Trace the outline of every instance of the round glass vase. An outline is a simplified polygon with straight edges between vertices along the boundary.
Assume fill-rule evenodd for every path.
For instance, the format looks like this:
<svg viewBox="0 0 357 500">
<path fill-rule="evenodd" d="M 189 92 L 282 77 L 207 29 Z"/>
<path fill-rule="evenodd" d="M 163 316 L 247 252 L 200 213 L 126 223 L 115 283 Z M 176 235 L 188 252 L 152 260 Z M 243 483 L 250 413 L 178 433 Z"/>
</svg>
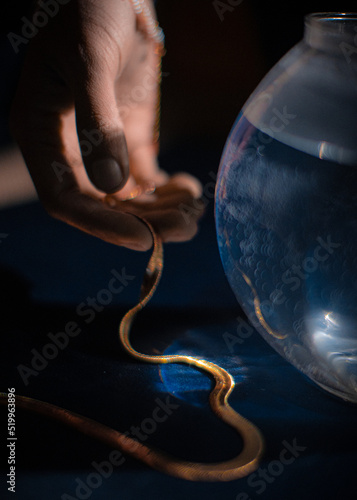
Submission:
<svg viewBox="0 0 357 500">
<path fill-rule="evenodd" d="M 348 401 L 357 402 L 357 13 L 316 13 L 306 16 L 304 38 L 285 55 L 266 76 L 245 104 L 231 131 L 222 156 L 217 182 L 215 214 L 219 249 L 225 272 L 238 301 L 254 326 L 271 346 L 306 375 L 326 390 Z"/>
</svg>

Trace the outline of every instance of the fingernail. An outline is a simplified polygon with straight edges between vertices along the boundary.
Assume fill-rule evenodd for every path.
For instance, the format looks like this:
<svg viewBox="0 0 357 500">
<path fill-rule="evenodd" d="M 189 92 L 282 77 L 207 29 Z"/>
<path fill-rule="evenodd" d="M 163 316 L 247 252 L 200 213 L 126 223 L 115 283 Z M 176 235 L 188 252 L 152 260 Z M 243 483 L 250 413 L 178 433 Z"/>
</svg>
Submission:
<svg viewBox="0 0 357 500">
<path fill-rule="evenodd" d="M 144 194 L 152 194 L 154 193 L 156 189 L 156 185 L 154 181 L 146 181 L 144 185 L 143 190 Z"/>
<path fill-rule="evenodd" d="M 91 179 L 97 188 L 107 193 L 112 193 L 118 190 L 122 186 L 123 176 L 119 165 L 113 158 L 104 159 L 98 160 L 92 163 L 91 168 Z"/>
</svg>

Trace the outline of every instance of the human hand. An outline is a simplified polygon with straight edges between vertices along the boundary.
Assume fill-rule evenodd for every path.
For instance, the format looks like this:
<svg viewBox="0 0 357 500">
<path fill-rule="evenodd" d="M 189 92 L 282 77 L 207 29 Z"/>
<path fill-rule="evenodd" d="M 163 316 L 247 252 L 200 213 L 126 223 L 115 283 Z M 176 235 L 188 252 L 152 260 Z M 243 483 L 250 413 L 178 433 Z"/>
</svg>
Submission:
<svg viewBox="0 0 357 500">
<path fill-rule="evenodd" d="M 201 196 L 201 187 L 198 181 L 187 174 L 170 177 L 158 168 L 156 147 L 152 140 L 156 116 L 158 58 L 155 52 L 156 46 L 138 28 L 131 0 L 70 0 L 68 4 L 60 6 L 59 12 L 38 33 L 30 42 L 12 113 L 12 129 L 21 149 L 41 201 L 51 215 L 106 241 L 137 250 L 148 250 L 152 243 L 151 234 L 146 225 L 132 214 L 145 218 L 164 241 L 183 241 L 191 238 L 197 230 L 197 220 L 203 212 L 195 200 Z M 193 208 L 189 217 L 185 217 L 181 209 L 182 205 Z M 145 193 L 131 201 L 123 201 L 141 192 Z M 154 185 L 157 189 L 153 195 L 146 194 Z M 113 194 L 108 200 L 107 193 Z"/>
</svg>

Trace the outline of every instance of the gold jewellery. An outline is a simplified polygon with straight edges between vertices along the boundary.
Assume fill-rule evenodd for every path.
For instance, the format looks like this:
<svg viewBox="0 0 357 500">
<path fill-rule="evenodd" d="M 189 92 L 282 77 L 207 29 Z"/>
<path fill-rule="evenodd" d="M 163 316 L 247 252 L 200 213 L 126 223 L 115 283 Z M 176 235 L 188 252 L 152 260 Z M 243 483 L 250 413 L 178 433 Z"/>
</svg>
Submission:
<svg viewBox="0 0 357 500">
<path fill-rule="evenodd" d="M 120 432 L 88 418 L 51 404 L 22 396 L 16 395 L 16 407 L 29 410 L 61 422 L 79 431 L 84 434 L 99 440 L 111 447 L 119 450 L 145 463 L 152 468 L 176 477 L 193 481 L 229 481 L 244 477 L 256 470 L 263 452 L 264 444 L 262 436 L 257 427 L 234 411 L 227 401 L 235 385 L 233 378 L 228 372 L 219 366 L 203 359 L 185 355 L 150 355 L 140 353 L 133 348 L 130 341 L 130 329 L 135 316 L 147 303 L 153 295 L 157 287 L 163 271 L 163 247 L 162 243 L 149 223 L 141 219 L 146 224 L 152 233 L 154 244 L 153 251 L 144 276 L 139 303 L 125 314 L 121 321 L 119 329 L 119 337 L 122 345 L 128 354 L 140 361 L 158 364 L 180 363 L 195 367 L 211 376 L 216 382 L 209 399 L 211 408 L 220 419 L 237 431 L 243 440 L 243 448 L 236 457 L 227 461 L 215 463 L 199 463 L 180 460 L 161 451 L 147 446 Z M 0 393 L 0 404 L 7 404 L 7 393 Z"/>
<path fill-rule="evenodd" d="M 155 119 L 152 137 L 152 142 L 153 148 L 157 156 L 159 151 L 160 128 L 161 108 L 161 92 L 162 70 L 162 59 L 165 54 L 165 38 L 164 33 L 155 16 L 155 12 L 151 0 L 149 0 L 149 4 L 146 0 L 131 0 L 132 5 L 137 18 L 138 29 L 142 32 L 147 39 L 153 43 L 154 47 L 154 52 L 156 60 L 157 90 L 156 102 Z M 122 201 L 130 201 L 143 195 L 153 194 L 156 189 L 155 181 L 146 181 L 144 185 L 136 185 Z M 107 195 L 103 201 L 113 207 L 117 206 L 111 195 Z"/>
<path fill-rule="evenodd" d="M 223 462 L 213 463 L 198 463 L 181 460 L 137 441 L 127 435 L 88 418 L 63 408 L 27 397 L 16 395 L 16 407 L 29 410 L 61 422 L 84 434 L 99 440 L 111 447 L 119 450 L 145 463 L 152 468 L 176 477 L 193 481 L 228 481 L 244 477 L 257 469 L 264 447 L 263 438 L 256 426 L 234 411 L 227 401 L 235 385 L 232 375 L 219 366 L 203 359 L 185 355 L 150 355 L 140 353 L 133 348 L 130 341 L 130 329 L 136 314 L 144 308 L 155 292 L 163 272 L 163 244 L 149 223 L 139 217 L 142 222 L 147 225 L 152 235 L 154 244 L 152 253 L 144 276 L 139 303 L 127 312 L 119 324 L 119 338 L 123 347 L 128 354 L 139 361 L 157 364 L 181 363 L 194 367 L 211 376 L 216 381 L 209 398 L 210 405 L 215 414 L 224 422 L 235 430 L 243 438 L 243 448 L 236 457 Z M 163 53 L 163 34 L 145 0 L 132 0 L 134 9 L 148 36 L 156 42 L 157 52 L 161 67 L 161 57 Z M 158 99 L 158 113 L 154 140 L 158 142 L 158 134 L 160 99 Z M 7 405 L 8 394 L 0 393 L 0 404 Z"/>
<path fill-rule="evenodd" d="M 155 44 L 155 54 L 157 58 L 157 71 L 158 85 L 157 87 L 158 91 L 156 109 L 156 122 L 154 128 L 153 143 L 158 146 L 160 131 L 161 98 L 162 63 L 162 58 L 165 53 L 165 38 L 164 33 L 154 15 L 153 8 L 149 6 L 145 0 L 131 0 L 135 12 L 137 17 L 139 28 L 143 31 L 147 38 Z"/>
<path fill-rule="evenodd" d="M 152 9 L 148 5 L 145 0 L 131 0 L 133 5 L 134 11 L 139 21 L 142 25 L 145 32 L 148 37 L 159 45 L 164 45 L 164 39 L 165 39 L 163 31 L 159 25 L 153 14 Z"/>
</svg>

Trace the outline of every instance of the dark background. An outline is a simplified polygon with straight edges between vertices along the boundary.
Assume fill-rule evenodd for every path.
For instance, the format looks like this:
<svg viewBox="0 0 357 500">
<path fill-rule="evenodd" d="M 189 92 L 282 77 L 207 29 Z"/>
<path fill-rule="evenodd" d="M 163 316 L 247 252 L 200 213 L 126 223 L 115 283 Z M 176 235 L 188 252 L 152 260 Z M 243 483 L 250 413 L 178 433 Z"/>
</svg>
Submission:
<svg viewBox="0 0 357 500">
<path fill-rule="evenodd" d="M 354 2 L 275 2 L 258 2 L 245 0 L 232 11 L 225 12 L 223 22 L 219 18 L 211 0 L 157 0 L 158 17 L 166 35 L 167 54 L 164 59 L 163 71 L 170 74 L 163 79 L 162 133 L 162 148 L 184 139 L 202 137 L 222 148 L 229 131 L 240 108 L 263 76 L 289 48 L 303 38 L 303 16 L 311 12 L 330 11 L 353 11 L 356 7 Z M 21 33 L 21 16 L 31 16 L 31 0 L 14 0 L 6 3 L 0 22 L 1 30 L 0 54 L 1 58 L 0 103 L 1 120 L 0 137 L 1 145 L 11 140 L 7 126 L 7 117 L 25 50 L 16 56 L 6 36 L 10 32 Z"/>
<path fill-rule="evenodd" d="M 155 398 L 171 393 L 180 403 L 180 410 L 151 437 L 149 442 L 173 453 L 194 460 L 220 460 L 235 453 L 240 440 L 217 421 L 208 408 L 207 395 L 210 385 L 198 372 L 181 367 L 164 370 L 131 361 L 119 348 L 116 336 L 118 322 L 128 306 L 135 302 L 147 256 L 109 245 L 50 218 L 38 203 L 31 204 L 0 211 L 0 232 L 9 235 L 0 246 L 0 300 L 1 308 L 0 391 L 15 386 L 16 392 L 63 406 L 122 430 L 139 423 L 153 411 Z M 209 358 L 230 370 L 239 384 L 231 398 L 233 407 L 259 426 L 266 438 L 267 448 L 262 467 L 279 458 L 284 440 L 306 446 L 306 451 L 258 496 L 245 480 L 229 483 L 197 484 L 171 478 L 150 470 L 130 459 L 91 496 L 92 500 L 123 499 L 174 500 L 183 499 L 235 500 L 241 492 L 247 492 L 251 499 L 325 500 L 355 498 L 356 428 L 355 408 L 325 394 L 282 359 L 256 333 L 230 354 L 222 338 L 222 332 L 236 332 L 236 317 L 243 315 L 226 281 L 217 249 L 211 196 L 199 235 L 190 243 L 165 246 L 165 271 L 161 285 L 149 308 L 137 322 L 134 332 L 136 345 L 144 351 L 176 352 L 180 350 Z M 159 19 L 165 31 L 167 52 L 162 70 L 169 75 L 163 78 L 161 164 L 167 171 L 186 170 L 198 176 L 205 186 L 210 171 L 216 172 L 224 143 L 240 108 L 267 70 L 303 35 L 303 16 L 312 11 L 353 10 L 352 2 L 310 2 L 307 7 L 302 3 L 254 2 L 244 1 L 220 21 L 210 0 L 158 0 L 157 5 Z M 84 480 L 92 470 L 91 462 L 106 460 L 111 450 L 55 423 L 17 411 L 17 494 L 4 497 L 25 500 L 56 500 L 65 492 L 74 495 L 76 477 Z M 111 269 L 124 267 L 135 276 L 134 283 L 88 326 L 81 323 L 84 332 L 26 387 L 22 382 L 16 368 L 21 363 L 29 364 L 31 348 L 40 348 L 48 341 L 47 333 L 60 331 L 67 322 L 76 318 L 76 305 L 106 286 Z M 7 124 L 8 114 L 24 54 L 15 55 L 6 37 L 9 31 L 20 33 L 23 15 L 29 16 L 29 2 L 12 0 L 3 6 L 0 49 L 1 63 L 0 96 L 0 145 L 11 142 Z M 5 435 L 6 413 L 1 408 L 0 437 Z M 3 461 L 1 481 L 7 468 Z M 1 493 L 7 489 L 0 482 Z M 4 438 L 0 443 L 3 455 Z"/>
</svg>

